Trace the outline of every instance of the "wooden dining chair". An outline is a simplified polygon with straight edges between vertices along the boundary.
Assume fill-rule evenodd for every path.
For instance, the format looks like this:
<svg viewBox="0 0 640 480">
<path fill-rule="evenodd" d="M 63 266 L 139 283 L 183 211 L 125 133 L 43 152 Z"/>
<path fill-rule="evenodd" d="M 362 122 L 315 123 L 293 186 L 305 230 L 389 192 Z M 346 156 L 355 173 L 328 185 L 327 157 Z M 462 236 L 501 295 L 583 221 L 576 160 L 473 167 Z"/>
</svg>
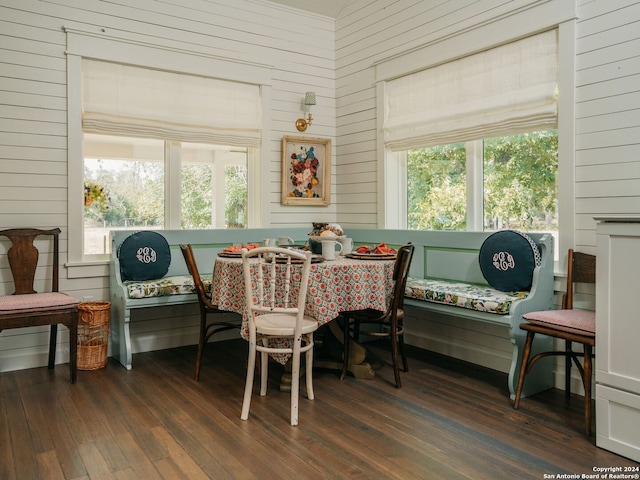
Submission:
<svg viewBox="0 0 640 480">
<path fill-rule="evenodd" d="M 240 329 L 241 325 L 241 318 L 236 314 L 221 310 L 213 303 L 211 294 L 205 287 L 202 281 L 191 244 L 180 244 L 180 248 L 189 272 L 193 279 L 195 289 L 198 297 L 199 305 L 200 317 L 199 340 L 196 360 L 195 381 L 199 381 L 203 353 L 206 345 L 211 337 L 215 334 L 224 331 L 232 329 Z M 213 316 L 213 320 L 207 322 L 209 314 Z"/>
<path fill-rule="evenodd" d="M 526 322 L 520 324 L 520 328 L 527 331 L 527 337 L 523 351 L 523 359 L 515 395 L 514 409 L 518 409 L 526 374 L 530 372 L 534 364 L 542 358 L 549 356 L 565 356 L 565 394 L 569 400 L 571 391 L 571 372 L 572 362 L 575 364 L 581 376 L 585 392 L 584 423 L 586 436 L 591 434 L 591 409 L 592 363 L 593 349 L 595 345 L 595 311 L 573 309 L 573 301 L 574 291 L 576 283 L 595 284 L 596 278 L 596 256 L 575 251 L 571 249 L 568 252 L 568 261 L 566 290 L 562 298 L 562 309 L 533 312 L 522 315 Z M 552 351 L 542 352 L 530 358 L 533 339 L 536 334 L 541 334 L 564 340 L 565 344 L 565 349 L 561 351 Z M 572 348 L 572 342 L 583 344 L 583 352 L 575 352 Z M 583 365 L 578 361 L 578 357 L 583 357 Z"/>
<path fill-rule="evenodd" d="M 403 308 L 404 302 L 404 293 L 415 248 L 413 244 L 407 244 L 398 249 L 393 275 L 394 289 L 387 309 L 383 312 L 371 309 L 351 312 L 345 312 L 342 316 L 344 320 L 343 329 L 344 336 L 343 343 L 343 366 L 340 379 L 344 379 L 350 363 L 350 354 L 351 334 L 357 342 L 360 335 L 364 335 L 381 338 L 387 338 L 391 340 L 392 361 L 396 387 L 401 388 L 398 352 L 402 359 L 403 371 L 408 373 L 408 365 L 404 347 L 404 328 L 403 324 L 404 314 Z M 362 328 L 367 325 L 375 328 Z"/>
<path fill-rule="evenodd" d="M 78 300 L 59 291 L 59 236 L 62 231 L 58 228 L 48 230 L 25 228 L 23 229 L 8 229 L 0 231 L 0 236 L 7 237 L 11 243 L 7 256 L 15 290 L 13 294 L 0 296 L 0 330 L 37 326 L 50 326 L 48 369 L 54 369 L 57 338 L 57 324 L 64 324 L 69 329 L 70 384 L 76 383 L 77 355 Z M 41 266 L 43 273 L 39 275 L 51 280 L 51 290 L 46 292 L 37 292 L 34 288 L 40 253 L 34 244 L 35 239 L 41 236 L 53 239 L 51 255 L 41 255 L 50 267 L 49 274 L 44 274 L 44 267 Z"/>
<path fill-rule="evenodd" d="M 313 334 L 319 328 L 316 319 L 304 315 L 311 263 L 311 252 L 300 252 L 290 249 L 275 247 L 261 247 L 251 250 L 244 249 L 242 255 L 249 334 L 249 352 L 246 381 L 241 417 L 242 421 L 248 419 L 251 400 L 257 352 L 260 352 L 260 395 L 265 396 L 267 391 L 268 369 L 268 355 L 291 355 L 291 397 L 290 424 L 298 425 L 299 376 L 300 372 L 301 354 L 305 352 L 307 399 L 314 400 L 312 377 L 313 351 L 314 343 Z M 270 339 L 289 339 L 285 344 L 273 344 Z"/>
</svg>

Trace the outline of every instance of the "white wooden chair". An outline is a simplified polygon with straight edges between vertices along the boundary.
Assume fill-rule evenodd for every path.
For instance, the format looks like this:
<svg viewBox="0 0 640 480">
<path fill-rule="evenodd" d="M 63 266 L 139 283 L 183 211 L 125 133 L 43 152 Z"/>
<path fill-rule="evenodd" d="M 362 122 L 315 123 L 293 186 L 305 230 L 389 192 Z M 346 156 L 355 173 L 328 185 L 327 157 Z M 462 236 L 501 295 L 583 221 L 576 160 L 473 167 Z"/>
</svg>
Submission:
<svg viewBox="0 0 640 480">
<path fill-rule="evenodd" d="M 308 400 L 314 399 L 312 380 L 313 346 L 313 333 L 318 327 L 317 321 L 304 315 L 311 262 L 311 252 L 302 252 L 276 247 L 261 247 L 242 252 L 249 334 L 249 352 L 245 390 L 241 416 L 241 420 L 246 420 L 249 416 L 257 351 L 261 353 L 261 379 L 260 396 L 266 396 L 268 373 L 268 358 L 270 354 L 291 355 L 292 372 L 290 425 L 298 425 L 298 409 L 300 358 L 301 353 L 305 353 L 306 369 L 306 387 Z"/>
</svg>

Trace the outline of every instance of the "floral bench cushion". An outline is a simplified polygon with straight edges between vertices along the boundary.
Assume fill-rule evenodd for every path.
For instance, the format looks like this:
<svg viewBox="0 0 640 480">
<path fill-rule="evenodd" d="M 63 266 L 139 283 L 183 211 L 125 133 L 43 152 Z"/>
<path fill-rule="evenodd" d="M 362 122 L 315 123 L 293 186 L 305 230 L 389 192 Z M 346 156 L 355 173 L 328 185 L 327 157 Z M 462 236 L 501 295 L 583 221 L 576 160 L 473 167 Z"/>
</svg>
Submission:
<svg viewBox="0 0 640 480">
<path fill-rule="evenodd" d="M 440 280 L 421 279 L 409 277 L 407 281 L 405 292 L 405 297 L 420 300 L 456 306 L 473 310 L 502 315 L 508 314 L 512 303 L 528 296 L 529 291 L 505 292 L 487 286 Z"/>
<path fill-rule="evenodd" d="M 196 293 L 193 278 L 189 275 L 185 276 L 169 276 L 158 279 L 141 281 L 127 281 L 123 282 L 128 294 L 129 298 L 136 299 L 188 294 Z M 212 275 L 208 275 L 201 275 L 202 280 L 206 291 L 211 291 Z"/>
</svg>

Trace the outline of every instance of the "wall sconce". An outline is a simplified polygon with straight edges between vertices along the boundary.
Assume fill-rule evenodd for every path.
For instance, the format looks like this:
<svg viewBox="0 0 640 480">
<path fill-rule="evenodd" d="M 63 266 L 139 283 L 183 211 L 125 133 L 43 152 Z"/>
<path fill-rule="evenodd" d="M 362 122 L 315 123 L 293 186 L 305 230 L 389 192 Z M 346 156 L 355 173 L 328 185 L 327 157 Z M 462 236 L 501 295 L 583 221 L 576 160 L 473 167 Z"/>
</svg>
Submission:
<svg viewBox="0 0 640 480">
<path fill-rule="evenodd" d="M 308 114 L 307 119 L 301 118 L 297 119 L 295 124 L 298 131 L 303 132 L 307 129 L 308 126 L 312 124 L 312 120 L 311 107 L 316 104 L 316 96 L 315 92 L 306 92 L 304 99 L 305 110 L 304 111 Z"/>
</svg>

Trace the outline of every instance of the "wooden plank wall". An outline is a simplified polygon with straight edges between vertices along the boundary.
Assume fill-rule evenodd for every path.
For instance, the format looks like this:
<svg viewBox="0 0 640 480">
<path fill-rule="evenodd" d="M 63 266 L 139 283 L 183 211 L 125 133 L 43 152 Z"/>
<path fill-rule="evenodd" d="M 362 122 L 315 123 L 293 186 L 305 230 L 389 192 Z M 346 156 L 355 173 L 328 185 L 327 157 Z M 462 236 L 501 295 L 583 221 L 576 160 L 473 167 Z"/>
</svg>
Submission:
<svg viewBox="0 0 640 480">
<path fill-rule="evenodd" d="M 575 202 L 576 216 L 575 237 L 577 247 L 594 254 L 596 237 L 594 216 L 599 215 L 634 213 L 640 212 L 640 2 L 629 0 L 616 0 L 605 2 L 590 0 L 580 0 L 579 5 L 579 20 L 577 26 L 576 51 L 576 103 Z"/>
</svg>

